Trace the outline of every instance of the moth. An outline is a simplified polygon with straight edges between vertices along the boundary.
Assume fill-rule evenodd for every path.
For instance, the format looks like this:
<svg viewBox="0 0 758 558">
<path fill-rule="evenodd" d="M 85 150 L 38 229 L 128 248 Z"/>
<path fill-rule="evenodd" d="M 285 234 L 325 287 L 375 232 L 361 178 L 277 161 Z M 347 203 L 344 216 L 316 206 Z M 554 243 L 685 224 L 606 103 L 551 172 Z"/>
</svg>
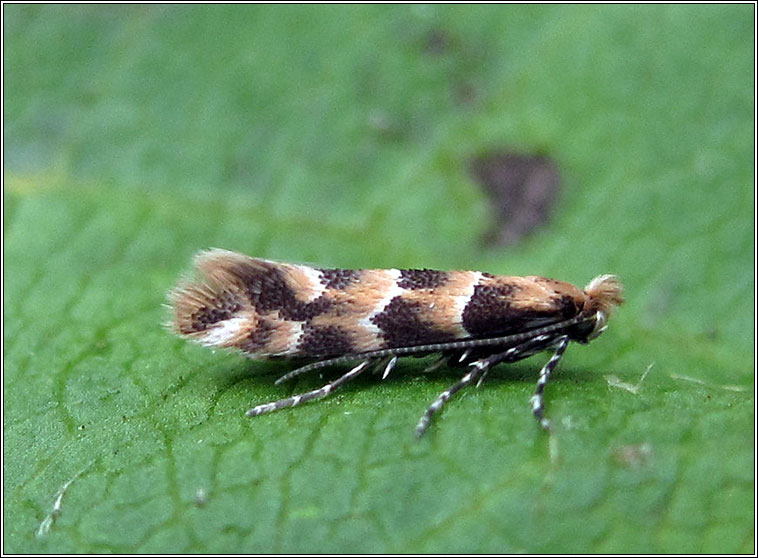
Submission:
<svg viewBox="0 0 758 558">
<path fill-rule="evenodd" d="M 439 355 L 432 368 L 444 365 L 466 368 L 463 377 L 433 401 L 416 425 L 415 435 L 421 436 L 448 399 L 467 385 L 482 383 L 491 368 L 501 363 L 512 363 L 547 350 L 553 353 L 538 375 L 536 391 L 531 399 L 531 409 L 541 427 L 548 431 L 551 425 L 544 412 L 543 393 L 549 378 L 571 341 L 585 345 L 606 330 L 608 317 L 623 301 L 622 286 L 614 275 L 599 275 L 582 290 L 571 284 L 539 276 L 505 276 L 476 271 L 442 271 L 427 269 L 349 269 L 319 268 L 250 257 L 235 252 L 215 249 L 199 253 L 195 258 L 199 280 L 181 282 L 169 295 L 173 313 L 172 329 L 181 336 L 206 346 L 236 349 L 252 359 L 289 359 L 302 361 L 302 365 L 276 380 L 276 385 L 328 366 L 358 362 L 353 368 L 317 389 L 253 407 L 246 415 L 255 416 L 327 396 L 343 384 L 372 368 L 380 372 L 384 380 L 403 356 Z"/>
</svg>

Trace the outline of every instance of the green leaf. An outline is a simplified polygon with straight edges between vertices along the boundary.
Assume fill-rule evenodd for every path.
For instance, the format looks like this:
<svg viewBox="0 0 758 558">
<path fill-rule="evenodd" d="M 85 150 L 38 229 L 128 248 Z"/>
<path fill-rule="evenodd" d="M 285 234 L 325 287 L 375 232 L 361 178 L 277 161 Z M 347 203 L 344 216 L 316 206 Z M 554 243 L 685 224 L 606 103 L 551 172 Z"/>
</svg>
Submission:
<svg viewBox="0 0 758 558">
<path fill-rule="evenodd" d="M 5 6 L 4 369 L 4 552 L 11 553 L 177 552 L 492 553 L 753 553 L 754 541 L 753 6 Z M 406 358 L 390 379 L 359 378 L 328 399 L 254 419 L 243 416 L 248 407 L 319 385 L 317 374 L 285 387 L 272 385 L 287 363 L 262 363 L 188 344 L 164 330 L 166 293 L 189 267 L 193 252 L 219 246 L 261 257 L 339 267 L 428 267 L 553 276 L 582 285 L 601 272 L 621 275 L 629 298 L 603 336 L 588 347 L 572 346 L 547 389 L 546 405 L 556 430 L 549 438 L 537 428 L 527 406 L 544 355 L 495 370 L 483 386 L 456 395 L 419 442 L 412 435 L 416 421 L 437 394 L 456 381 L 459 370 L 420 374 L 425 363 Z M 550 223 L 513 249 L 482 249 L 480 240 L 492 216 L 466 169 L 471 157 L 497 147 L 546 153 L 562 168 L 563 188 Z"/>
</svg>

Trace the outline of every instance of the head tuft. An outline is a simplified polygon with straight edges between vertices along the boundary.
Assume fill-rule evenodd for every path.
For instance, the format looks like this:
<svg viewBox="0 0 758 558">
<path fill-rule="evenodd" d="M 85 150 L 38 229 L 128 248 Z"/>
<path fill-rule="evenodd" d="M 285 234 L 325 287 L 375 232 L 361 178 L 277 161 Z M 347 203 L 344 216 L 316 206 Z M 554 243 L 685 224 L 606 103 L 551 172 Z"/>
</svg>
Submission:
<svg viewBox="0 0 758 558">
<path fill-rule="evenodd" d="M 586 286 L 584 290 L 589 299 L 589 307 L 585 309 L 594 312 L 602 312 L 606 319 L 616 307 L 624 303 L 623 288 L 617 276 L 611 275 L 602 275 L 595 278 Z"/>
</svg>

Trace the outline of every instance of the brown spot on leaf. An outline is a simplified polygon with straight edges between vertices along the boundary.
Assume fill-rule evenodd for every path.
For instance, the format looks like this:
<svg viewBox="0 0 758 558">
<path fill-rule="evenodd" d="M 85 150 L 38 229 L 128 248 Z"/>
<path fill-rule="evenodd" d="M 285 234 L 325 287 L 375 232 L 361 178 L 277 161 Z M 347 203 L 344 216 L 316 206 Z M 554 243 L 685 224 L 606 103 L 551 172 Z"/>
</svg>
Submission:
<svg viewBox="0 0 758 558">
<path fill-rule="evenodd" d="M 447 31 L 440 28 L 436 28 L 428 31 L 424 40 L 424 50 L 427 54 L 436 55 L 442 55 L 448 53 L 453 46 L 454 40 L 451 34 Z"/>
<path fill-rule="evenodd" d="M 548 220 L 560 186 L 560 177 L 555 163 L 547 156 L 507 152 L 495 152 L 475 158 L 470 164 L 471 173 L 490 198 L 494 211 L 496 224 L 493 230 L 489 231 L 484 239 L 487 244 L 506 246 L 515 244 Z"/>
</svg>

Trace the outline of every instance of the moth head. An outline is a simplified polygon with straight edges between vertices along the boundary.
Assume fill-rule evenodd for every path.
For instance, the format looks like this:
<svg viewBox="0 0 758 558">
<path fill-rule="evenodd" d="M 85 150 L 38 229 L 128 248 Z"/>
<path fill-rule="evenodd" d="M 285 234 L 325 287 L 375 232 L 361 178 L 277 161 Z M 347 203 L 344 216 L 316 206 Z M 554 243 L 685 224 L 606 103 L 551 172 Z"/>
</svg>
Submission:
<svg viewBox="0 0 758 558">
<path fill-rule="evenodd" d="M 618 278 L 613 275 L 600 275 L 592 280 L 584 289 L 588 301 L 584 308 L 583 313 L 589 316 L 594 316 L 595 322 L 594 326 L 587 339 L 589 341 L 599 336 L 607 328 L 607 320 L 616 308 L 618 306 L 624 303 L 623 288 Z"/>
</svg>

